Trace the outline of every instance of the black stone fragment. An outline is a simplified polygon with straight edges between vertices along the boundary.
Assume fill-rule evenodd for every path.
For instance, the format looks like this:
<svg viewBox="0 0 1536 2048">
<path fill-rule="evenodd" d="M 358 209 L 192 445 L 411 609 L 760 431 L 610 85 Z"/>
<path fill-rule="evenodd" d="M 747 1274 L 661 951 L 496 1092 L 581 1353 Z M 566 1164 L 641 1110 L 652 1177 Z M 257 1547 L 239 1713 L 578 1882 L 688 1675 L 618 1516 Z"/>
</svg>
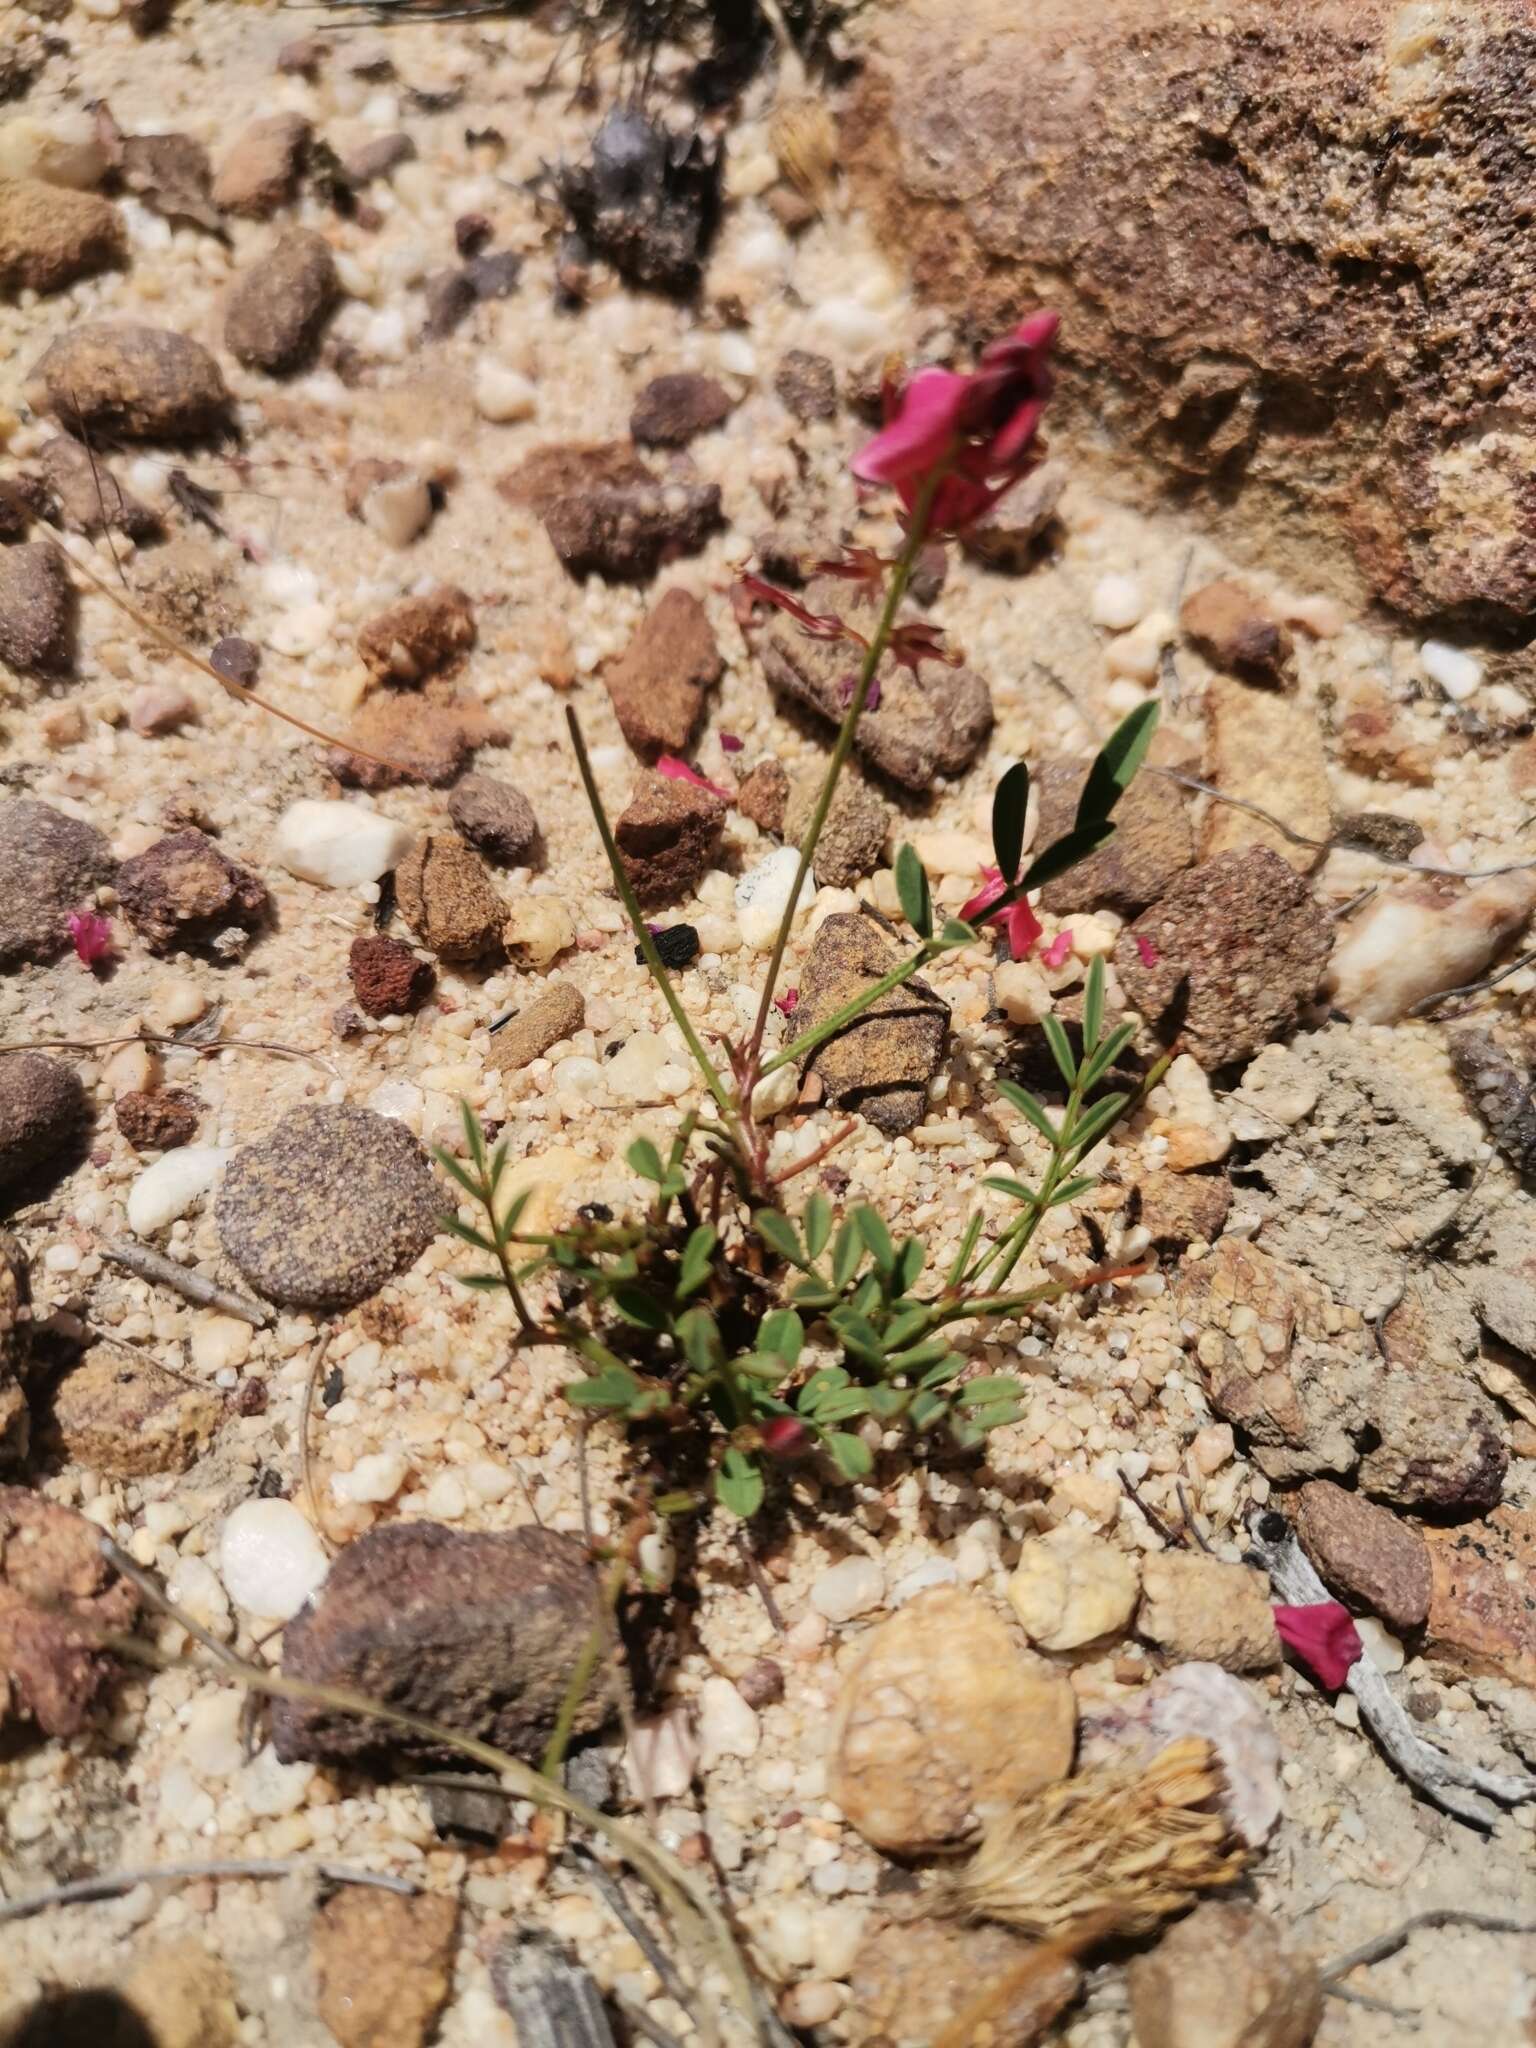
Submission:
<svg viewBox="0 0 1536 2048">
<path fill-rule="evenodd" d="M 675 926 L 654 932 L 652 936 L 654 945 L 663 965 L 669 969 L 678 969 L 688 966 L 697 956 L 700 949 L 699 936 L 695 927 L 685 922 Z M 644 964 L 645 956 L 643 950 L 638 944 L 634 950 L 637 963 Z"/>
</svg>

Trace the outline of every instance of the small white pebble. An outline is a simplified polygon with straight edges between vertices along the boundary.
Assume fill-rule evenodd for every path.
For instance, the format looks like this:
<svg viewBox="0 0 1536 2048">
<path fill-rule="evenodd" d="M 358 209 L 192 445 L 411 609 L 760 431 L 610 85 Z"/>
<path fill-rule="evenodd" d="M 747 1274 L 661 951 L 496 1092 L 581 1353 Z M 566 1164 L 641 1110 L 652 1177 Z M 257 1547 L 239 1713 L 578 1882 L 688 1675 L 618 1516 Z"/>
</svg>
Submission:
<svg viewBox="0 0 1536 2048">
<path fill-rule="evenodd" d="M 1093 624 L 1110 631 L 1123 632 L 1135 626 L 1142 617 L 1145 609 L 1145 600 L 1140 584 L 1134 577 L 1117 573 L 1110 573 L 1100 577 L 1095 583 L 1090 597 L 1090 617 Z"/>
<path fill-rule="evenodd" d="M 799 861 L 799 849 L 786 846 L 773 851 L 741 877 L 734 890 L 737 921 L 744 943 L 757 951 L 770 951 L 789 901 Z M 797 919 L 808 911 L 814 899 L 813 879 L 808 872 L 802 885 L 795 913 Z"/>
<path fill-rule="evenodd" d="M 351 887 L 374 881 L 397 865 L 416 835 L 407 827 L 355 803 L 306 799 L 291 804 L 279 818 L 270 849 L 277 862 L 296 877 L 328 887 Z"/>
<path fill-rule="evenodd" d="M 533 416 L 537 407 L 537 392 L 532 382 L 520 372 L 489 357 L 481 357 L 477 364 L 474 381 L 474 397 L 476 408 L 482 418 L 495 423 L 509 423 L 525 420 Z"/>
<path fill-rule="evenodd" d="M 704 1682 L 700 1692 L 698 1731 L 701 1763 L 706 1772 L 723 1757 L 732 1756 L 746 1758 L 755 1754 L 759 1743 L 758 1717 L 728 1677 L 712 1676 Z"/>
<path fill-rule="evenodd" d="M 1464 650 L 1438 640 L 1429 640 L 1421 644 L 1420 656 L 1425 672 L 1453 701 L 1460 702 L 1470 698 L 1478 688 L 1482 679 L 1482 666 L 1478 660 Z"/>
<path fill-rule="evenodd" d="M 232 1152 L 226 1148 L 192 1145 L 173 1149 L 135 1178 L 127 1200 L 127 1221 L 137 1236 L 148 1236 L 186 1213 L 216 1182 Z"/>
<path fill-rule="evenodd" d="M 834 1623 L 846 1622 L 879 1607 L 885 1598 L 884 1570 L 878 1560 L 861 1554 L 844 1559 L 819 1576 L 810 1593 L 811 1606 L 827 1620 Z"/>
<path fill-rule="evenodd" d="M 363 500 L 361 516 L 364 524 L 391 546 L 405 548 L 423 531 L 431 516 L 431 500 L 428 485 L 419 475 L 408 473 L 376 484 Z"/>
<path fill-rule="evenodd" d="M 225 1520 L 220 1538 L 219 1565 L 225 1588 L 235 1605 L 260 1618 L 277 1621 L 289 1621 L 323 1582 L 329 1565 L 317 1534 L 296 1507 L 282 1499 L 258 1499 L 243 1501 Z"/>
<path fill-rule="evenodd" d="M 243 1364 L 250 1352 L 254 1336 L 252 1327 L 238 1317 L 214 1314 L 199 1320 L 194 1327 L 191 1338 L 191 1353 L 193 1362 L 200 1372 L 211 1375 Z"/>
<path fill-rule="evenodd" d="M 331 1480 L 331 1489 L 338 1499 L 362 1503 L 383 1503 L 393 1499 L 403 1485 L 408 1469 L 405 1458 L 397 1451 L 385 1451 L 364 1455 L 349 1471 L 335 1473 Z"/>
</svg>

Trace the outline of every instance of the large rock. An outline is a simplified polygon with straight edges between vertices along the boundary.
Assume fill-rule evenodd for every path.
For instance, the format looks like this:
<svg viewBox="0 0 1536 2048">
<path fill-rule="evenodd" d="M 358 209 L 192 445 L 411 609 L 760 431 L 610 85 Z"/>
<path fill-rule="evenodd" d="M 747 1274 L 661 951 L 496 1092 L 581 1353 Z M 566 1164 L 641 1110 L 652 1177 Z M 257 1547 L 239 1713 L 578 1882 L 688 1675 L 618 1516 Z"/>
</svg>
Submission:
<svg viewBox="0 0 1536 2048">
<path fill-rule="evenodd" d="M 1064 1674 L 1026 1649 L 1016 1629 L 974 1593 L 944 1586 L 921 1594 L 874 1630 L 846 1682 L 831 1731 L 829 1793 L 854 1827 L 878 1848 L 894 1854 L 922 1854 L 954 1845 L 972 1835 L 978 1823 L 1065 1776 L 1072 1762 L 1076 1718 L 1072 1690 Z"/>
<path fill-rule="evenodd" d="M 1079 461 L 1100 461 L 1122 487 L 1207 491 L 1224 536 L 1278 569 L 1378 595 L 1414 614 L 1516 620 L 1536 613 L 1536 536 L 1522 507 L 1536 443 L 1536 365 L 1521 351 L 1522 314 L 1536 284 L 1536 252 L 1526 231 L 1536 126 L 1528 85 L 1536 55 L 1536 18 L 1512 0 L 1451 0 L 1417 9 L 1389 0 L 1322 0 L 1276 7 L 1267 0 L 1113 0 L 1087 11 L 1072 0 L 988 0 L 959 14 L 948 0 L 921 0 L 875 16 L 874 49 L 842 139 L 856 187 L 888 243 L 909 261 L 919 287 L 982 339 L 1042 302 L 1063 310 L 1062 384 L 1052 421 Z"/>
<path fill-rule="evenodd" d="M 73 431 L 85 429 L 107 439 L 182 440 L 202 435 L 223 422 L 230 399 L 216 360 L 198 341 L 177 332 L 135 324 L 99 322 L 73 325 L 55 340 L 38 362 L 33 373 L 49 410 Z"/>
<path fill-rule="evenodd" d="M 1296 1530 L 1304 1549 L 1330 1588 L 1342 1598 L 1373 1612 L 1398 1634 L 1422 1625 L 1428 1612 L 1431 1589 L 1430 1553 L 1423 1536 L 1410 1522 L 1332 1483 L 1315 1479 L 1301 1488 L 1297 1503 Z"/>
<path fill-rule="evenodd" d="M 73 1460 L 95 1474 L 123 1478 L 183 1472 L 191 1465 L 218 1428 L 224 1406 L 218 1392 L 193 1384 L 149 1360 L 104 1343 L 88 1350 L 83 1360 L 63 1377 L 54 1397 L 53 1418 L 63 1446 Z"/>
<path fill-rule="evenodd" d="M 0 1056 L 0 1190 L 6 1190 L 46 1164 L 62 1164 L 70 1158 L 90 1106 L 75 1068 L 37 1052 L 23 1051 Z"/>
<path fill-rule="evenodd" d="M 97 887 L 113 879 L 117 866 L 107 839 L 94 825 L 25 796 L 0 803 L 0 871 L 6 879 L 0 894 L 0 968 L 10 968 L 24 961 L 47 962 L 67 949 L 70 942 L 67 921 L 72 910 L 91 905 Z"/>
<path fill-rule="evenodd" d="M 593 1576 L 579 1539 L 533 1526 L 496 1534 L 468 1534 L 416 1521 L 378 1529 L 342 1550 L 320 1592 L 284 1632 L 284 1671 L 291 1677 L 359 1690 L 383 1703 L 433 1719 L 529 1759 L 537 1759 L 551 1734 L 576 1662 L 598 1617 Z M 308 1700 L 282 1700 L 273 1709 L 273 1741 L 281 1760 L 343 1761 L 388 1752 L 444 1762 L 455 1756 L 447 1747 Z M 587 1735 L 603 1725 L 614 1707 L 617 1676 L 603 1658 L 575 1713 L 574 1733 Z"/>
<path fill-rule="evenodd" d="M 889 1135 L 898 1135 L 920 1121 L 927 1109 L 927 1087 L 943 1059 L 948 1040 L 949 1008 L 916 977 L 876 999 L 866 1012 L 810 1053 L 805 1070 L 820 1079 L 830 1100 L 856 1110 Z M 806 1031 L 837 1012 L 898 964 L 899 956 L 868 919 L 855 912 L 834 914 L 823 921 L 801 973 L 794 1030 Z"/>
<path fill-rule="evenodd" d="M 1309 2048 L 1323 2018 L 1323 1994 L 1316 1964 L 1290 1940 L 1280 1923 L 1250 1904 L 1207 1900 L 1169 1931 L 1155 1949 L 1134 1959 L 1126 1975 L 1136 2048 Z"/>
<path fill-rule="evenodd" d="M 953 2048 L 1022 2048 L 1039 2038 L 1081 1985 L 1081 1972 L 1069 1956 L 1041 1957 L 1038 1944 L 1003 1926 L 940 1921 L 907 1913 L 880 1927 L 863 1941 L 850 1968 L 851 2004 L 843 2016 L 854 2048 L 927 2048 L 940 2038 Z"/>
<path fill-rule="evenodd" d="M 33 1719 L 46 1735 L 66 1736 L 78 1733 L 110 1669 L 100 1635 L 128 1629 L 138 1609 L 136 1590 L 112 1570 L 100 1551 L 100 1530 L 84 1518 L 20 1487 L 0 1488 L 0 1724 L 10 1716 Z"/>
</svg>

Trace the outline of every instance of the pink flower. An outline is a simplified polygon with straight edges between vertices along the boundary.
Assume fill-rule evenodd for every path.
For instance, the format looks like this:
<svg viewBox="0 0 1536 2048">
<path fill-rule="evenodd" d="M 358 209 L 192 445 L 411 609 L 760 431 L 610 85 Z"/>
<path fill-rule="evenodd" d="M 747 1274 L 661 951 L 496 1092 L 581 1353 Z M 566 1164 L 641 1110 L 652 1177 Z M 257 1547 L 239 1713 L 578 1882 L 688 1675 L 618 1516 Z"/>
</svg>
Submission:
<svg viewBox="0 0 1536 2048">
<path fill-rule="evenodd" d="M 1341 1603 L 1329 1601 L 1300 1606 L 1277 1605 L 1272 1608 L 1277 1632 L 1294 1657 L 1327 1689 L 1335 1692 L 1345 1685 L 1350 1667 L 1364 1655 L 1364 1647 L 1353 1620 Z"/>
<path fill-rule="evenodd" d="M 1042 934 L 1042 928 L 1026 901 L 1021 897 L 1001 911 L 988 915 L 988 906 L 996 902 L 1005 892 L 1007 886 L 998 867 L 984 866 L 981 870 L 983 887 L 961 907 L 960 918 L 969 923 L 1001 921 L 1006 935 L 1011 959 L 1018 961 L 1026 958 Z"/>
<path fill-rule="evenodd" d="M 882 688 L 878 675 L 870 679 L 865 695 L 863 707 L 864 711 L 875 711 L 880 705 Z M 857 674 L 851 674 L 843 678 L 839 686 L 839 699 L 844 706 L 851 704 L 858 681 Z"/>
<path fill-rule="evenodd" d="M 1160 956 L 1152 941 L 1141 934 L 1132 934 L 1133 942 L 1137 950 L 1140 961 L 1143 967 L 1150 969 L 1158 964 Z"/>
<path fill-rule="evenodd" d="M 1071 930 L 1060 930 L 1052 940 L 1041 956 L 1043 966 L 1053 970 L 1061 967 L 1072 950 L 1073 936 Z"/>
<path fill-rule="evenodd" d="M 113 945 L 112 929 L 107 920 L 88 908 L 71 912 L 67 920 L 67 929 L 78 957 L 84 965 L 93 966 L 110 955 Z"/>
<path fill-rule="evenodd" d="M 733 754 L 742 751 L 744 743 L 741 738 L 732 733 L 720 732 L 719 739 L 722 751 Z"/>
<path fill-rule="evenodd" d="M 786 1017 L 791 1017 L 798 1005 L 799 997 L 797 988 L 790 988 L 781 996 L 774 999 L 773 1006 L 777 1009 Z"/>
<path fill-rule="evenodd" d="M 792 1456 L 805 1446 L 808 1432 L 804 1423 L 792 1416 L 777 1416 L 760 1425 L 760 1435 L 763 1449 L 771 1455 L 778 1457 Z"/>
<path fill-rule="evenodd" d="M 669 754 L 662 754 L 656 762 L 656 772 L 665 778 L 684 782 L 709 791 L 728 805 L 732 800 L 732 793 L 705 777 L 701 773 L 679 758 Z"/>
<path fill-rule="evenodd" d="M 1054 383 L 1048 358 L 1059 326 L 1059 315 L 1043 310 L 985 349 L 974 373 L 962 374 L 934 367 L 919 371 L 897 394 L 888 394 L 886 426 L 855 457 L 852 468 L 862 482 L 892 484 L 909 513 L 935 469 L 948 467 L 933 500 L 929 528 L 935 532 L 954 532 L 974 522 L 1004 491 L 1033 465 L 1037 432 Z"/>
</svg>

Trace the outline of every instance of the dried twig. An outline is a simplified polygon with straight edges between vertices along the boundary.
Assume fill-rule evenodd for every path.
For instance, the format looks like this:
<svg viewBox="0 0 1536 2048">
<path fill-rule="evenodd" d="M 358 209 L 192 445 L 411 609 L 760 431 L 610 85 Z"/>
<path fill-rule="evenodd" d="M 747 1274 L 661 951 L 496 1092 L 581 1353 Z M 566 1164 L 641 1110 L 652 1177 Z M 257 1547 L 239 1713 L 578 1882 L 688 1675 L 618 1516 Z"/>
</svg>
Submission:
<svg viewBox="0 0 1536 2048">
<path fill-rule="evenodd" d="M 337 1546 L 329 1534 L 313 1482 L 310 1441 L 310 1428 L 314 1396 L 332 1333 L 328 1328 L 318 1341 L 305 1384 L 299 1419 L 299 1451 L 301 1486 L 307 1510 L 323 1545 L 329 1553 L 334 1554 Z"/>
<path fill-rule="evenodd" d="M 1387 1959 L 1401 1950 L 1416 1931 L 1454 1925 L 1486 1932 L 1516 1934 L 1526 1936 L 1536 1935 L 1536 1923 L 1454 1906 L 1427 1908 L 1411 1916 L 1395 1927 L 1347 1952 L 1323 1968 L 1321 1975 L 1325 1989 L 1356 1969 Z"/>
<path fill-rule="evenodd" d="M 242 1040 L 218 1040 L 202 1043 L 183 1037 L 139 1032 L 119 1036 L 88 1040 L 60 1039 L 18 1042 L 0 1045 L 0 1052 L 71 1050 L 76 1051 L 102 1050 L 132 1044 L 161 1046 L 203 1057 L 225 1052 L 256 1052 L 303 1061 L 318 1067 L 336 1079 L 342 1078 L 333 1064 L 318 1053 L 273 1042 Z"/>
<path fill-rule="evenodd" d="M 1420 862 L 1334 837 L 1321 839 L 1299 832 L 1278 815 L 1249 800 L 1229 794 L 1201 778 L 1178 769 L 1148 764 L 1144 772 L 1160 775 L 1180 785 L 1263 820 L 1280 832 L 1291 843 L 1323 852 L 1339 849 L 1360 853 L 1387 866 L 1423 875 L 1472 882 L 1536 869 L 1536 859 L 1508 863 L 1484 869 L 1464 870 Z"/>
<path fill-rule="evenodd" d="M 299 1857 L 281 1859 L 216 1860 L 121 1871 L 73 1881 L 35 1894 L 0 1904 L 0 1925 L 13 1923 L 58 1906 L 99 1901 L 121 1896 L 143 1884 L 188 1882 L 204 1879 L 263 1879 L 310 1873 L 331 1883 L 367 1886 L 414 1897 L 422 1888 L 412 1880 Z"/>
<path fill-rule="evenodd" d="M 264 1306 L 224 1288 L 135 1241 L 115 1238 L 99 1246 L 102 1257 L 148 1282 L 166 1285 L 194 1304 L 227 1313 L 258 1329 L 266 1327 L 271 1317 Z"/>
<path fill-rule="evenodd" d="M 685 2012 L 689 2011 L 690 1995 L 685 1983 L 650 1928 L 631 1904 L 618 1881 L 584 1845 L 577 1845 L 576 1850 L 592 1882 L 626 1930 L 635 1941 L 656 1973 L 667 1995 Z"/>
<path fill-rule="evenodd" d="M 1409 1014 L 1415 1016 L 1430 1014 L 1441 1005 L 1457 998 L 1475 995 L 1491 989 L 1536 962 L 1536 950 L 1531 950 L 1489 975 L 1479 980 L 1443 991 L 1422 1000 L 1411 1009 Z"/>
<path fill-rule="evenodd" d="M 1475 1827 L 1490 1829 L 1495 1817 L 1474 1793 L 1509 1807 L 1536 1800 L 1536 1776 L 1491 1771 L 1447 1755 L 1418 1736 L 1367 1650 L 1350 1668 L 1344 1683 L 1359 1703 L 1361 1716 L 1390 1763 L 1431 1802 Z M 1328 1602 L 1331 1597 L 1302 1549 L 1290 1523 L 1277 1512 L 1256 1513 L 1250 1525 L 1250 1550 L 1285 1603 L 1304 1606 Z"/>
</svg>

